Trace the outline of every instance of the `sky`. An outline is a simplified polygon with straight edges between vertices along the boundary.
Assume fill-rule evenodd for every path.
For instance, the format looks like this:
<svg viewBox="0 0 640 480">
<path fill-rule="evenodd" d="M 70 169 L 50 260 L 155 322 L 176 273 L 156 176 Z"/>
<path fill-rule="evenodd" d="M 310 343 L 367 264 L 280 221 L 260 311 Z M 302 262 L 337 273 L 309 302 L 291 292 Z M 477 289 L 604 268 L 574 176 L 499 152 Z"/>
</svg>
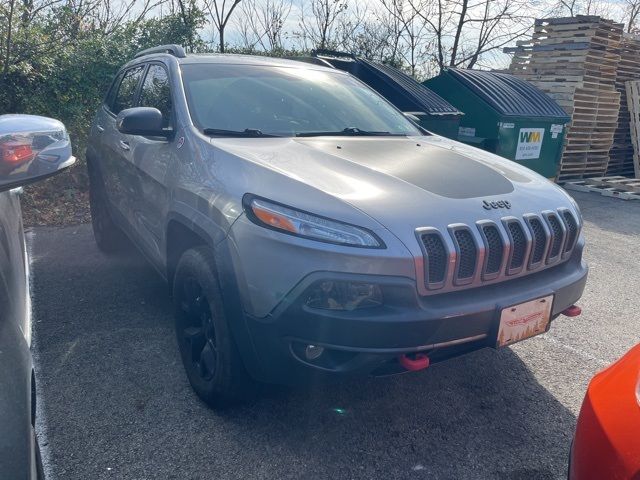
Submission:
<svg viewBox="0 0 640 480">
<path fill-rule="evenodd" d="M 577 0 L 576 3 L 582 5 L 582 13 L 586 13 L 587 4 L 591 10 L 590 14 L 599 14 L 620 21 L 624 21 L 624 0 Z M 302 11 L 310 12 L 310 0 L 291 0 L 291 9 L 283 30 L 289 38 L 295 32 L 300 30 L 299 24 Z M 511 57 L 498 51 L 485 57 L 481 63 L 484 68 L 504 68 L 508 66 Z M 543 16 L 543 12 L 550 12 L 560 0 L 532 0 L 530 4 L 532 18 L 531 22 L 533 26 L 533 18 Z M 226 30 L 226 39 L 231 44 L 241 44 L 241 38 L 237 25 L 237 20 L 243 12 L 239 7 L 235 12 Z M 357 3 L 359 7 L 366 7 L 370 12 L 380 8 L 380 0 L 346 0 L 351 11 Z M 203 35 L 208 41 L 216 38 L 212 28 L 207 26 Z M 265 4 L 268 0 L 255 0 L 260 4 Z M 291 46 L 292 40 L 285 41 L 285 46 Z"/>
</svg>

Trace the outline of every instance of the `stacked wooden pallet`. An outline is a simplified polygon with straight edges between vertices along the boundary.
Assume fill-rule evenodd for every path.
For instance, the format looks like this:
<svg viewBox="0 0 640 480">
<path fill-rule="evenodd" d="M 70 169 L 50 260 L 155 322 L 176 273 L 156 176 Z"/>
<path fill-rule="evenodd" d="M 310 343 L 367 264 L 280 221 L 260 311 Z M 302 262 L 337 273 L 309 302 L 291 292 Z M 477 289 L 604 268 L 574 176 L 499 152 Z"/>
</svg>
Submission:
<svg viewBox="0 0 640 480">
<path fill-rule="evenodd" d="M 630 133 L 630 112 L 628 106 L 627 94 L 625 86 L 627 82 L 640 79 L 640 37 L 627 34 L 621 38 L 621 59 L 617 69 L 616 88 L 620 93 L 620 110 L 617 128 L 614 135 L 613 144 L 610 153 L 610 159 L 606 175 L 617 175 L 634 176 L 634 150 Z"/>
<path fill-rule="evenodd" d="M 626 91 L 628 102 L 628 108 L 630 116 L 630 134 L 631 140 L 634 150 L 633 160 L 635 175 L 636 178 L 640 178 L 640 80 L 626 82 Z"/>
<path fill-rule="evenodd" d="M 579 180 L 571 180 L 564 183 L 563 187 L 566 189 L 587 192 L 595 192 L 606 196 L 628 200 L 640 200 L 640 179 L 630 178 L 622 176 L 609 176 L 607 177 L 596 177 Z"/>
<path fill-rule="evenodd" d="M 505 49 L 506 53 L 514 53 L 510 69 L 512 73 L 532 83 L 555 99 L 573 119 L 565 136 L 565 144 L 558 180 L 576 179 L 592 176 L 603 176 L 607 169 L 610 151 L 617 126 L 621 94 L 616 89 L 616 70 L 621 57 L 621 41 L 623 25 L 595 16 L 579 16 L 570 18 L 540 19 L 535 21 L 534 31 L 531 40 L 521 41 L 513 48 Z"/>
</svg>

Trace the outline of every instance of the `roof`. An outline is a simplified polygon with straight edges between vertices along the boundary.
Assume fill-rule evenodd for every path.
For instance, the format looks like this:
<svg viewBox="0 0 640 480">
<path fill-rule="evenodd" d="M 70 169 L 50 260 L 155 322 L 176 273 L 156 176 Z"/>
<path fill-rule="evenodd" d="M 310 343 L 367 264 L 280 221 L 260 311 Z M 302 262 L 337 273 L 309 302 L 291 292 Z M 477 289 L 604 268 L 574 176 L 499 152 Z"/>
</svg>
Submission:
<svg viewBox="0 0 640 480">
<path fill-rule="evenodd" d="M 507 73 L 453 68 L 446 68 L 443 75 L 450 75 L 474 92 L 500 114 L 507 116 L 550 117 L 562 117 L 569 120 L 569 116 L 553 99 L 530 83 Z"/>
<path fill-rule="evenodd" d="M 367 60 L 340 52 L 317 51 L 316 58 L 328 63 L 337 69 L 347 71 L 374 89 L 402 111 L 414 113 L 423 112 L 430 115 L 462 115 L 462 112 L 434 92 L 418 82 L 410 76 L 393 67 Z"/>
<path fill-rule="evenodd" d="M 189 53 L 182 57 L 177 56 L 165 51 L 157 51 L 142 55 L 143 51 L 126 65 L 137 63 L 141 61 L 146 61 L 157 56 L 174 58 L 180 65 L 191 64 L 214 64 L 237 65 L 272 66 L 329 70 L 334 70 L 329 67 L 315 64 L 308 64 L 303 67 L 299 61 L 258 55 L 229 54 L 215 53 L 195 54 Z"/>
</svg>

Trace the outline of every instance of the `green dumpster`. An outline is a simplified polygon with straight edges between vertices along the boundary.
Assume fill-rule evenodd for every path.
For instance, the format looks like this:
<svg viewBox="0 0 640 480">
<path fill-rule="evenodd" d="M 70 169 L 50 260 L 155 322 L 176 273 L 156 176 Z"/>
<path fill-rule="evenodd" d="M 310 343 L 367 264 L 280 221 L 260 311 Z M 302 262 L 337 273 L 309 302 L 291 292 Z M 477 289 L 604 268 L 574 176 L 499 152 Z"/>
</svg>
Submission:
<svg viewBox="0 0 640 480">
<path fill-rule="evenodd" d="M 566 128 L 571 119 L 558 104 L 543 92 L 529 83 L 510 74 L 496 72 L 447 68 L 438 76 L 423 82 L 426 86 L 466 114 L 461 119 L 458 134 L 458 140 L 492 152 L 521 164 L 553 180 L 558 173 Z"/>
</svg>

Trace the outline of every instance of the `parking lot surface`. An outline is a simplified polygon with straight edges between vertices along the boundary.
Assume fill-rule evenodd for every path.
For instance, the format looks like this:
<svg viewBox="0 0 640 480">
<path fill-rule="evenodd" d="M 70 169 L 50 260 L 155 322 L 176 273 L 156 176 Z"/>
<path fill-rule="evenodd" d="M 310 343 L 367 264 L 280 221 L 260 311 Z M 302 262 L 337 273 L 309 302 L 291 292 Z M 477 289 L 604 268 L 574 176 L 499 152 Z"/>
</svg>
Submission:
<svg viewBox="0 0 640 480">
<path fill-rule="evenodd" d="M 566 479 L 568 449 L 584 392 L 590 377 L 640 341 L 640 241 L 640 203 L 575 193 L 585 218 L 586 254 L 591 270 L 579 318 L 558 317 L 549 333 L 499 351 L 485 350 L 438 365 L 415 374 L 299 389 L 270 389 L 251 404 L 220 413 L 210 410 L 193 394 L 182 368 L 175 340 L 168 289 L 152 268 L 136 253 L 112 257 L 103 256 L 94 245 L 90 226 L 32 229 L 28 235 L 32 253 L 34 309 L 34 353 L 39 396 L 38 425 L 48 477 L 54 479 L 467 479 Z"/>
</svg>

